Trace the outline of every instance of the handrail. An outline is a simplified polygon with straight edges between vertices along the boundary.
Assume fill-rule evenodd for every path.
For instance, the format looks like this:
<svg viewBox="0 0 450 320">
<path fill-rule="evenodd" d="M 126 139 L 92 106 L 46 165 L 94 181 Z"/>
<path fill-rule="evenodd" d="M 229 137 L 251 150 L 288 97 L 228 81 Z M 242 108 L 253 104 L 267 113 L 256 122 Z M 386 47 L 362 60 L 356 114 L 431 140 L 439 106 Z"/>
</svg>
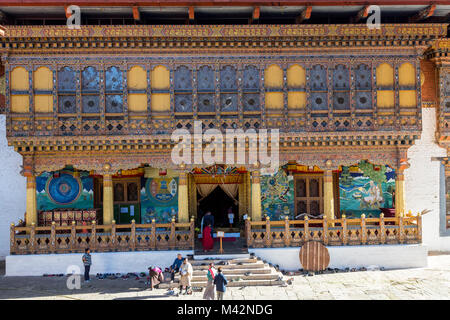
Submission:
<svg viewBox="0 0 450 320">
<path fill-rule="evenodd" d="M 422 243 L 422 217 L 420 213 L 416 216 L 408 217 L 403 216 L 386 218 L 382 212 L 379 218 L 366 218 L 364 214 L 359 218 L 353 219 L 349 219 L 344 216 L 338 219 L 310 219 L 306 216 L 304 220 L 290 220 L 286 217 L 283 221 L 271 221 L 267 216 L 265 221 L 252 221 L 247 218 L 245 228 L 248 247 L 261 247 L 300 246 L 304 243 L 311 240 L 320 241 L 327 245 L 349 245 L 411 243 Z"/>
<path fill-rule="evenodd" d="M 154 219 L 151 224 L 136 224 L 134 220 L 130 223 L 117 225 L 113 220 L 111 224 L 97 225 L 94 220 L 91 225 L 76 225 L 75 222 L 67 226 L 58 226 L 54 223 L 50 226 L 38 226 L 34 224 L 24 227 L 11 224 L 10 231 L 10 254 L 64 253 L 77 252 L 83 252 L 86 247 L 98 252 L 119 251 L 185 249 L 193 249 L 195 240 L 194 221 L 192 217 L 190 222 L 176 223 L 174 219 L 169 223 L 156 223 Z M 150 230 L 143 235 L 136 229 L 147 229 Z"/>
</svg>

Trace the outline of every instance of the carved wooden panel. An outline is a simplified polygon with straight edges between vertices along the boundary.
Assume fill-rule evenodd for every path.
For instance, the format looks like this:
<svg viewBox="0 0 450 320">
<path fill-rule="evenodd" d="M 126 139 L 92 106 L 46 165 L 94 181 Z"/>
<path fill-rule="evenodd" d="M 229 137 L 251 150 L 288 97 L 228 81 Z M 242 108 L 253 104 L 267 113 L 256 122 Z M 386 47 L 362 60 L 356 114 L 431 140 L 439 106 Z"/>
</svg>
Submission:
<svg viewBox="0 0 450 320">
<path fill-rule="evenodd" d="M 220 72 L 220 90 L 237 90 L 237 86 L 236 71 L 235 67 L 228 65 L 222 68 Z"/>
<path fill-rule="evenodd" d="M 214 92 L 215 91 L 215 87 L 214 70 L 209 66 L 201 66 L 198 71 L 197 73 L 198 91 Z"/>
<path fill-rule="evenodd" d="M 244 70 L 243 71 L 243 89 L 244 91 L 248 91 L 259 90 L 259 85 L 260 81 L 259 70 L 254 66 L 245 66 Z"/>
</svg>

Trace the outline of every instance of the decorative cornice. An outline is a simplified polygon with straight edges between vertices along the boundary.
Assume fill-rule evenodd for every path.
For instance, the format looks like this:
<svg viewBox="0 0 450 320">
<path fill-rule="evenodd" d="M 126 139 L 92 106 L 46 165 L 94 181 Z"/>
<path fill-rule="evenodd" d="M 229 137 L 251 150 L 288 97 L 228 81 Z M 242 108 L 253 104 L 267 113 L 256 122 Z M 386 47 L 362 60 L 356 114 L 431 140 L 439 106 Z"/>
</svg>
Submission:
<svg viewBox="0 0 450 320">
<path fill-rule="evenodd" d="M 45 52 L 59 53 L 79 51 L 113 51 L 130 52 L 136 50 L 177 50 L 197 48 L 224 49 L 245 49 L 274 48 L 278 49 L 289 48 L 301 48 L 307 46 L 311 49 L 329 47 L 423 47 L 419 50 L 419 54 L 428 47 L 429 41 L 445 37 L 448 24 L 383 24 L 380 29 L 370 29 L 363 23 L 353 25 L 200 25 L 179 25 L 105 26 L 83 26 L 79 29 L 69 29 L 65 26 L 6 26 L 5 35 L 0 38 L 0 50 L 18 53 L 27 53 L 39 54 Z"/>
</svg>

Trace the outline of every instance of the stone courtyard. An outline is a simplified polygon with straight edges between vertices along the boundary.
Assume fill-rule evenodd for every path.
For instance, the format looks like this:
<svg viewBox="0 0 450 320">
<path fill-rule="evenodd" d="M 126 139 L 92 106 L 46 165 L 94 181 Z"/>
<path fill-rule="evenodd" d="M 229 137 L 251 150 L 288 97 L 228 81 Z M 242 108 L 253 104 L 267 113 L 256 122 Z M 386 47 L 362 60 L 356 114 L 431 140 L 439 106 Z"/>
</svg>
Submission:
<svg viewBox="0 0 450 320">
<path fill-rule="evenodd" d="M 389 300 L 450 299 L 450 254 L 430 255 L 428 259 L 428 267 L 424 268 L 396 270 L 343 272 L 306 276 L 302 275 L 294 276 L 293 284 L 286 287 L 279 286 L 237 287 L 228 288 L 225 296 L 225 300 L 293 300 Z M 81 289 L 70 290 L 66 286 L 67 277 L 6 277 L 2 275 L 0 279 L 0 299 L 91 300 L 150 300 L 159 299 L 182 300 L 191 300 L 202 299 L 202 292 L 195 292 L 191 295 L 174 296 L 169 294 L 167 289 L 146 290 L 143 278 L 139 280 L 132 279 L 98 280 L 93 277 L 91 283 L 87 284 L 82 283 Z M 4 263 L 1 270 L 4 275 Z"/>
</svg>

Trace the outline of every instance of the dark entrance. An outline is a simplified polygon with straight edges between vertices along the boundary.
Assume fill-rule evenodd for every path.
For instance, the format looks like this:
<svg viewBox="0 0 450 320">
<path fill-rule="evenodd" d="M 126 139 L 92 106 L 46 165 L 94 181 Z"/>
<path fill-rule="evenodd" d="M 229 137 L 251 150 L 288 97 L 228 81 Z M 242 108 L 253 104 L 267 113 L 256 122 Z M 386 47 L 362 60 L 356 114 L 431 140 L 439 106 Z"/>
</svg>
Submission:
<svg viewBox="0 0 450 320">
<path fill-rule="evenodd" d="M 214 228 L 225 228 L 229 227 L 228 214 L 228 209 L 231 207 L 235 216 L 234 215 L 234 220 L 233 227 L 238 227 L 239 215 L 238 210 L 238 206 L 234 204 L 234 201 L 218 186 L 205 198 L 200 202 L 198 210 L 199 215 L 199 222 L 206 212 L 210 211 L 214 217 L 215 224 Z M 201 197 L 199 193 L 197 196 L 199 200 Z"/>
</svg>

